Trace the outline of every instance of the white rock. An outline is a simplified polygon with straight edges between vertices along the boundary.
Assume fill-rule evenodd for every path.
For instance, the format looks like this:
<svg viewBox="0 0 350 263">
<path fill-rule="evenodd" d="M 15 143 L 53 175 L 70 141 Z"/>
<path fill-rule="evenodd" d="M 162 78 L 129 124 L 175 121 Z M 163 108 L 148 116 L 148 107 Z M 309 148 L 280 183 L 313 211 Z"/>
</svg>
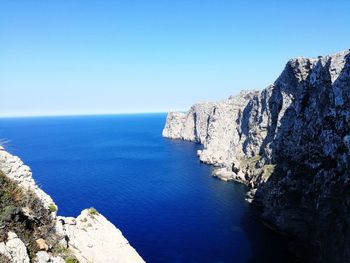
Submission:
<svg viewBox="0 0 350 263">
<path fill-rule="evenodd" d="M 204 145 L 204 149 L 196 152 L 202 162 L 219 166 L 225 166 L 229 168 L 232 163 L 236 161 L 236 157 L 244 155 L 242 144 L 248 135 L 240 130 L 243 114 L 243 110 L 254 97 L 258 96 L 259 92 L 254 91 L 250 92 L 245 91 L 236 96 L 232 96 L 228 99 L 217 103 L 204 103 L 196 104 L 186 113 L 182 113 L 170 112 L 167 117 L 166 123 L 162 135 L 169 138 L 189 140 L 199 142 Z"/>
<path fill-rule="evenodd" d="M 230 172 L 227 168 L 218 168 L 220 169 L 215 169 L 213 172 L 213 176 L 217 177 L 222 180 L 225 181 L 233 180 L 234 178 L 235 172 L 234 174 L 231 170 Z"/>
<path fill-rule="evenodd" d="M 122 234 L 120 230 L 118 229 L 103 216 L 101 214 L 95 215 L 90 215 L 89 209 L 84 209 L 76 219 L 76 224 L 63 224 L 63 233 L 69 237 L 69 246 L 74 252 L 80 262 L 111 263 L 123 263 L 134 262 L 132 263 L 144 262 L 143 260 L 136 251 L 129 243 Z M 66 222 L 66 220 L 61 220 L 58 222 Z"/>
<path fill-rule="evenodd" d="M 27 250 L 24 244 L 17 236 L 14 232 L 9 232 L 8 234 L 8 238 L 6 242 L 1 242 L 0 245 L 0 253 L 8 258 L 14 263 L 29 263 L 30 261 L 29 257 L 27 253 Z"/>
<path fill-rule="evenodd" d="M 39 251 L 36 255 L 36 261 L 34 262 L 41 263 L 65 263 L 65 260 L 62 258 L 58 256 L 52 256 L 47 253 L 48 252 L 43 251 Z"/>
</svg>

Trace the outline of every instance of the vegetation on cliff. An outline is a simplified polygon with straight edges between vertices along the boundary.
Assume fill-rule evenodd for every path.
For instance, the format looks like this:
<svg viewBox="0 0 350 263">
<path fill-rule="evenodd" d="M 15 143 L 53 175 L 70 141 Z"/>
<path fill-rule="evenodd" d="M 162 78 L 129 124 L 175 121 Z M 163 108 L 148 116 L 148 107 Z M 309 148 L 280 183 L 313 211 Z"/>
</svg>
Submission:
<svg viewBox="0 0 350 263">
<path fill-rule="evenodd" d="M 54 222 L 51 217 L 51 213 L 49 209 L 44 206 L 41 201 L 32 191 L 22 188 L 15 182 L 10 179 L 0 170 L 0 242 L 3 242 L 7 240 L 7 235 L 10 231 L 15 232 L 24 243 L 28 249 L 29 255 L 32 259 L 39 249 L 35 241 L 43 237 L 51 246 L 56 242 L 54 227 Z"/>
</svg>

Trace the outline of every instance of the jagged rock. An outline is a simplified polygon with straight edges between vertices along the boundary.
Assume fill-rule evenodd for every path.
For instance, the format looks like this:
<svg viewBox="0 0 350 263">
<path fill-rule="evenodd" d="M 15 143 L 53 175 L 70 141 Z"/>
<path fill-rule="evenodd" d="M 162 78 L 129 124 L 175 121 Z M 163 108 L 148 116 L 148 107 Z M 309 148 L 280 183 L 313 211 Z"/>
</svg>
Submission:
<svg viewBox="0 0 350 263">
<path fill-rule="evenodd" d="M 62 233 L 60 234 L 67 236 L 69 248 L 73 250 L 76 257 L 78 258 L 79 262 L 111 263 L 118 262 L 123 263 L 134 262 L 132 263 L 144 262 L 135 250 L 124 237 L 119 229 L 118 229 L 112 224 L 102 215 L 89 209 L 84 209 L 76 219 L 74 224 L 69 224 L 70 220 L 60 217 L 63 219 L 56 222 L 62 225 Z"/>
<path fill-rule="evenodd" d="M 311 59 L 301 57 L 290 60 L 281 74 L 274 84 L 259 92 L 240 94 L 222 102 L 193 107 L 186 113 L 169 112 L 163 133 L 165 137 L 191 140 L 204 144 L 204 149 L 198 152 L 200 160 L 234 172 L 233 179 L 244 183 L 254 190 L 248 193 L 247 200 L 260 208 L 262 217 L 268 225 L 279 231 L 298 238 L 308 245 L 307 251 L 310 256 L 309 260 L 320 262 L 350 262 L 350 194 L 349 190 L 350 172 L 350 49 L 333 55 Z"/>
<path fill-rule="evenodd" d="M 201 161 L 210 164 L 221 167 L 226 166 L 230 166 L 237 156 L 243 155 L 241 147 L 237 147 L 243 139 L 242 136 L 241 125 L 243 110 L 251 100 L 259 92 L 254 91 L 250 92 L 242 92 L 236 96 L 232 96 L 227 100 L 215 103 L 203 103 L 194 105 L 187 113 L 181 113 L 171 112 L 168 114 L 166 123 L 163 132 L 163 136 L 175 139 L 181 139 L 199 142 L 204 145 L 204 149 L 197 152 Z"/>
<path fill-rule="evenodd" d="M 252 203 L 254 199 L 255 194 L 257 190 L 258 189 L 251 189 L 247 192 L 245 200 L 250 203 Z"/>
<path fill-rule="evenodd" d="M 11 260 L 11 262 L 16 263 L 29 263 L 30 261 L 29 257 L 27 253 L 27 250 L 23 242 L 19 239 L 15 233 L 11 232 L 10 231 L 7 235 L 8 237 L 6 242 L 1 242 L 0 245 L 0 254 L 4 255 L 7 258 Z"/>
<path fill-rule="evenodd" d="M 36 253 L 36 257 L 35 262 L 38 263 L 64 263 L 66 262 L 62 257 L 56 256 L 57 257 L 49 255 L 47 252 L 43 251 L 38 251 L 40 252 Z"/>
<path fill-rule="evenodd" d="M 76 225 L 76 218 L 72 217 L 66 217 L 58 216 L 57 219 L 58 220 L 62 221 L 62 224 L 72 225 Z"/>
<path fill-rule="evenodd" d="M 215 169 L 212 174 L 213 174 L 213 176 L 217 177 L 222 180 L 225 181 L 233 180 L 234 179 L 234 175 L 235 175 L 233 172 L 226 168 L 217 168 L 219 169 Z"/>
</svg>

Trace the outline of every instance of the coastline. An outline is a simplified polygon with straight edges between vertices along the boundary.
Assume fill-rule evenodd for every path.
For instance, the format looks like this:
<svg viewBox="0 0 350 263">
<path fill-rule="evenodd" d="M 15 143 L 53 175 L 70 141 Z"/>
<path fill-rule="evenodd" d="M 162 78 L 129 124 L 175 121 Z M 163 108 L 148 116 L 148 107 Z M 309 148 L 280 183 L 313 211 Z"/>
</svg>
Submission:
<svg viewBox="0 0 350 263">
<path fill-rule="evenodd" d="M 194 141 L 203 145 L 203 150 L 197 151 L 200 161 L 214 166 L 213 175 L 224 181 L 233 180 L 247 185 L 249 189 L 246 200 L 259 210 L 259 217 L 274 230 L 295 238 L 300 241 L 300 256 L 312 262 L 347 262 L 346 256 L 349 250 L 343 247 L 349 234 L 344 232 L 348 224 L 346 218 L 349 212 L 347 205 L 343 202 L 350 199 L 346 189 L 349 179 L 346 170 L 349 165 L 350 145 L 348 122 L 349 117 L 348 104 L 350 100 L 348 91 L 350 60 L 350 50 L 345 50 L 334 54 L 312 58 L 299 57 L 289 60 L 281 74 L 274 83 L 261 91 L 244 91 L 225 100 L 214 103 L 197 103 L 184 113 L 169 111 L 162 135 L 167 138 Z M 341 216 L 330 216 L 333 211 L 342 211 Z M 337 203 L 335 196 L 343 201 Z M 336 232 L 335 238 L 328 238 Z M 334 220 L 339 223 L 334 228 Z M 325 245 L 330 249 L 324 250 Z"/>
<path fill-rule="evenodd" d="M 102 215 L 97 211 L 92 208 L 83 210 L 77 218 L 57 216 L 57 206 L 49 195 L 39 188 L 33 179 L 30 168 L 23 163 L 18 157 L 10 154 L 2 147 L 0 147 L 0 169 L 9 180 L 14 182 L 25 193 L 33 193 L 38 199 L 46 220 L 45 222 L 40 222 L 41 217 L 36 218 L 39 214 L 25 207 L 16 213 L 22 214 L 17 223 L 32 222 L 40 228 L 49 224 L 49 232 L 40 234 L 42 236 L 35 236 L 35 240 L 30 241 L 36 245 L 31 254 L 27 254 L 28 242 L 24 242 L 9 228 L 8 235 L 8 239 L 0 243 L 0 253 L 13 262 L 28 262 L 33 259 L 36 262 L 66 262 L 67 258 L 72 257 L 76 258 L 80 262 L 144 262 L 144 261 L 119 230 Z M 11 243 L 15 242 L 15 246 Z"/>
</svg>

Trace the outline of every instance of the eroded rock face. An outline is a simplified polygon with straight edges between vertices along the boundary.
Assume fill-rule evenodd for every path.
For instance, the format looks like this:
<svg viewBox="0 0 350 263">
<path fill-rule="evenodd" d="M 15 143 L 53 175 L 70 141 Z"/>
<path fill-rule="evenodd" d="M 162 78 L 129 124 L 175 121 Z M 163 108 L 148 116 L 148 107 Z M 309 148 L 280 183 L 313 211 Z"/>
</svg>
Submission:
<svg viewBox="0 0 350 263">
<path fill-rule="evenodd" d="M 262 216 L 269 225 L 285 233 L 304 240 L 308 247 L 310 259 L 323 262 L 350 262 L 350 193 L 348 185 L 350 181 L 349 171 L 350 151 L 350 51 L 346 50 L 333 55 L 313 59 L 299 58 L 290 60 L 275 83 L 260 92 L 247 93 L 232 97 L 227 101 L 207 105 L 199 114 L 208 113 L 200 124 L 185 121 L 189 116 L 197 116 L 196 107 L 184 114 L 170 113 L 163 132 L 164 137 L 186 139 L 182 131 L 194 136 L 186 138 L 204 144 L 204 150 L 197 153 L 202 161 L 220 167 L 213 173 L 224 180 L 233 179 L 247 184 L 251 189 L 247 198 L 260 208 Z M 172 132 L 171 115 L 176 116 L 176 132 Z M 206 133 L 196 136 L 198 128 L 207 127 Z"/>
<path fill-rule="evenodd" d="M 269 223 L 286 233 L 294 235 L 311 242 L 314 249 L 310 252 L 310 257 L 319 261 L 328 262 L 350 262 L 350 239 L 349 222 L 350 208 L 349 173 L 350 153 L 346 143 L 350 130 L 350 52 L 346 51 L 334 55 L 312 60 L 304 59 L 296 59 L 289 62 L 285 70 L 275 84 L 275 89 L 282 95 L 282 101 L 286 101 L 287 107 L 282 106 L 277 118 L 277 126 L 270 144 L 270 154 L 266 157 L 276 165 L 275 170 L 267 181 L 258 188 L 256 195 L 256 204 L 262 207 L 262 216 Z"/>
<path fill-rule="evenodd" d="M 240 131 L 243 112 L 242 111 L 250 101 L 259 92 L 241 92 L 239 95 L 231 97 L 227 100 L 215 103 L 201 103 L 195 105 L 186 113 L 169 112 L 163 133 L 163 136 L 174 139 L 181 139 L 198 142 L 204 144 L 204 150 L 198 152 L 201 161 L 221 167 L 225 167 L 230 166 L 237 155 L 242 155 L 242 151 L 241 147 L 234 147 L 239 145 L 244 138 L 241 138 L 242 132 Z"/>
<path fill-rule="evenodd" d="M 24 190 L 34 194 L 40 202 L 41 210 L 45 210 L 47 215 L 44 222 L 39 222 L 43 217 L 36 217 L 31 208 L 27 207 L 22 208 L 21 214 L 25 221 L 19 223 L 29 225 L 28 222 L 35 221 L 38 229 L 49 229 L 33 240 L 34 248 L 30 247 L 31 243 L 29 238 L 26 245 L 14 232 L 8 232 L 7 238 L 1 237 L 4 241 L 0 243 L 0 260 L 10 260 L 10 262 L 26 263 L 33 262 L 44 263 L 48 262 L 55 263 L 60 263 L 65 262 L 68 257 L 77 258 L 80 263 L 96 262 L 115 263 L 144 262 L 136 251 L 123 236 L 121 231 L 95 210 L 84 209 L 77 218 L 71 217 L 62 217 L 56 216 L 56 211 L 52 212 L 52 205 L 57 209 L 52 199 L 36 185 L 29 167 L 25 165 L 18 157 L 14 156 L 7 152 L 0 145 L 0 171 L 7 177 L 17 184 Z M 35 256 L 28 257 L 29 246 L 32 253 L 36 251 Z M 34 231 L 31 227 L 28 226 L 28 231 Z M 22 230 L 21 235 L 26 230 L 22 228 L 17 228 Z M 29 232 L 27 236 L 31 237 L 32 233 Z"/>
</svg>

